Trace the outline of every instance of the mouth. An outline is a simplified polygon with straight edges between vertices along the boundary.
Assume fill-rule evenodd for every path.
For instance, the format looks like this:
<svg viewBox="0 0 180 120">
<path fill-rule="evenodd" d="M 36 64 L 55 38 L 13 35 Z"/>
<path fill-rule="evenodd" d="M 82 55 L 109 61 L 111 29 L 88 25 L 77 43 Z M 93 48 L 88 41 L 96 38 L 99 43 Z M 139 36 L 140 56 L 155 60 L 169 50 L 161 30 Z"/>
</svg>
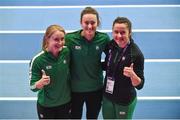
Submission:
<svg viewBox="0 0 180 120">
<path fill-rule="evenodd" d="M 87 33 L 91 34 L 92 32 L 93 34 L 93 30 L 87 30 Z"/>
<path fill-rule="evenodd" d="M 122 38 L 120 39 L 118 39 L 116 40 L 117 44 L 121 46 L 122 47 L 126 44 L 126 40 Z"/>
<path fill-rule="evenodd" d="M 62 46 L 63 45 L 57 44 L 55 46 L 56 49 L 60 49 Z"/>
<path fill-rule="evenodd" d="M 126 41 L 122 38 L 121 39 L 117 39 L 118 44 L 119 43 L 122 43 Z"/>
</svg>

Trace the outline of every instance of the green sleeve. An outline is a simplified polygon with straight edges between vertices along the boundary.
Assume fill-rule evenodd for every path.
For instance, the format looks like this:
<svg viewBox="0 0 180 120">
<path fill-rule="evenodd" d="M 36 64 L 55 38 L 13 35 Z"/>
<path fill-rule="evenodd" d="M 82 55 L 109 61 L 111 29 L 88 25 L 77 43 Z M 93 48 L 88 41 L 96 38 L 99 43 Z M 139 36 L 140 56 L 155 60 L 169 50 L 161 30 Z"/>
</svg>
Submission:
<svg viewBox="0 0 180 120">
<path fill-rule="evenodd" d="M 40 81 L 42 74 L 41 76 L 41 71 L 40 67 L 37 63 L 37 60 L 34 60 L 34 61 L 30 63 L 30 89 L 34 92 L 38 91 L 40 89 L 35 88 L 35 84 L 39 79 Z"/>
</svg>

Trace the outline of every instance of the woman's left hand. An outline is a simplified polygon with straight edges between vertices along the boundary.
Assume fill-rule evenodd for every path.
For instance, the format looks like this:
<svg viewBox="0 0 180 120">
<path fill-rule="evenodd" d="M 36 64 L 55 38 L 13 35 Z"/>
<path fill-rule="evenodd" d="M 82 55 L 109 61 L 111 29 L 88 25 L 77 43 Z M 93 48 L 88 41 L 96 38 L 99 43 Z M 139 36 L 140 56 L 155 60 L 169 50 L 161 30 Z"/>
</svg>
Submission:
<svg viewBox="0 0 180 120">
<path fill-rule="evenodd" d="M 133 67 L 134 65 L 135 64 L 131 63 L 130 67 L 124 67 L 123 74 L 124 75 L 127 77 L 130 77 L 131 81 L 133 86 L 136 86 L 140 84 L 141 82 L 141 80 L 134 71 Z"/>
<path fill-rule="evenodd" d="M 127 77 L 131 77 L 129 78 L 133 77 L 133 76 L 135 73 L 133 69 L 134 64 L 132 62 L 130 66 L 131 67 L 124 67 L 123 74 L 124 75 Z"/>
</svg>

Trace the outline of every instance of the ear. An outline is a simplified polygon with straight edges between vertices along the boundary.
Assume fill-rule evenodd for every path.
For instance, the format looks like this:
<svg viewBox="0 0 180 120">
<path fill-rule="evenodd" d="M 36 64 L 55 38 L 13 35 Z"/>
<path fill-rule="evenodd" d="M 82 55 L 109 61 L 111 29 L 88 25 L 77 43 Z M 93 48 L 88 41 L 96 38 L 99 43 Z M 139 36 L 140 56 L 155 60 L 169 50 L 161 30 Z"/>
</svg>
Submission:
<svg viewBox="0 0 180 120">
<path fill-rule="evenodd" d="M 130 41 L 130 38 L 131 40 L 132 35 L 130 32 L 128 36 Z"/>
<path fill-rule="evenodd" d="M 97 21 L 97 27 L 101 26 L 100 25 L 100 21 L 98 19 Z"/>
<path fill-rule="evenodd" d="M 132 33 L 131 31 L 129 34 L 129 37 L 131 37 Z"/>
<path fill-rule="evenodd" d="M 82 20 L 80 20 L 80 24 L 82 27 Z"/>
</svg>

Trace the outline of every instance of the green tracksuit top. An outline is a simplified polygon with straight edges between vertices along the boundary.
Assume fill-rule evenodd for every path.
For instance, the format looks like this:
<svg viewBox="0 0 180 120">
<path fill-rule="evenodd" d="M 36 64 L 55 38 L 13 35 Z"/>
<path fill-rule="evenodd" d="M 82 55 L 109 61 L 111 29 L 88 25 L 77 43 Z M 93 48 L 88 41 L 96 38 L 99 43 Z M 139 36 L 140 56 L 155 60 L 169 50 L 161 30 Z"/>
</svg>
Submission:
<svg viewBox="0 0 180 120">
<path fill-rule="evenodd" d="M 71 98 L 70 91 L 70 80 L 69 82 L 70 75 L 69 70 L 70 56 L 70 52 L 68 48 L 66 47 L 64 47 L 57 58 L 53 56 L 50 52 L 44 51 L 42 51 L 33 58 L 30 64 L 30 82 L 31 90 L 35 92 L 38 91 L 38 103 L 46 107 L 53 107 L 65 104 L 69 102 Z M 41 73 L 42 68 L 44 70 L 47 76 L 50 76 L 50 84 L 49 84 L 45 86 L 41 89 L 38 89 L 34 87 L 35 82 L 41 79 L 42 75 L 42 71 Z"/>
<path fill-rule="evenodd" d="M 96 31 L 95 36 L 92 41 L 88 41 L 83 37 L 81 35 L 82 30 L 78 30 L 80 31 L 74 31 L 76 32 L 66 34 L 65 38 L 66 42 L 66 45 L 70 48 L 71 54 L 70 72 L 71 74 L 71 88 L 73 92 L 88 92 L 95 91 L 102 88 L 103 86 L 103 74 L 101 66 L 101 55 L 105 48 L 105 47 L 110 40 L 109 36 L 105 33 L 97 32 Z"/>
</svg>

